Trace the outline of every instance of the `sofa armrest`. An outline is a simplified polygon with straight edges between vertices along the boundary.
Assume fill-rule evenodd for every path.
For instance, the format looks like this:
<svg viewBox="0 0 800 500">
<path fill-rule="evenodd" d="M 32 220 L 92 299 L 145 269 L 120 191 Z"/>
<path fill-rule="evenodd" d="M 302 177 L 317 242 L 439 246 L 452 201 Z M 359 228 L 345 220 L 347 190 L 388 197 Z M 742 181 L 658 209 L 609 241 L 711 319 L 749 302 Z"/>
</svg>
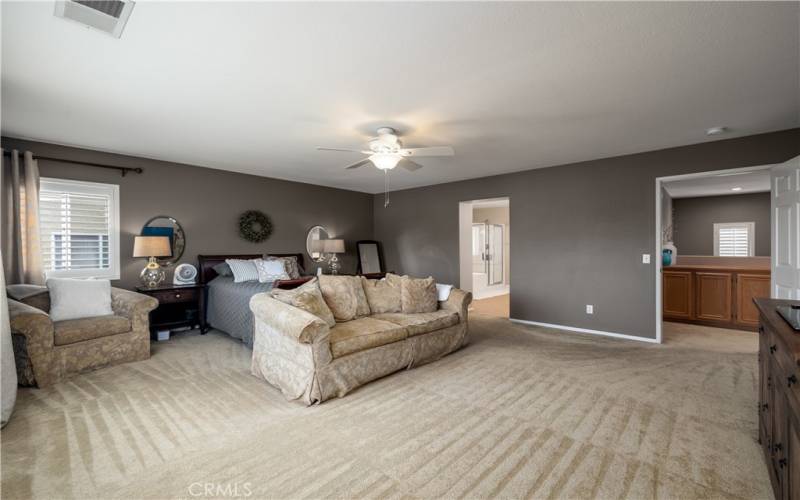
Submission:
<svg viewBox="0 0 800 500">
<path fill-rule="evenodd" d="M 112 309 L 116 315 L 128 318 L 131 322 L 133 330 L 149 324 L 148 313 L 156 308 L 159 304 L 158 300 L 150 296 L 127 290 L 111 287 Z"/>
<path fill-rule="evenodd" d="M 459 315 L 460 322 L 467 322 L 469 304 L 472 302 L 472 293 L 456 288 L 452 288 L 448 300 L 439 302 L 440 309 L 453 311 L 458 313 Z"/>
<path fill-rule="evenodd" d="M 310 344 L 327 339 L 329 332 L 329 327 L 323 320 L 308 312 L 270 297 L 268 293 L 259 293 L 252 297 L 249 304 L 250 308 L 254 315 L 256 320 L 268 324 L 273 330 L 278 331 L 300 343 Z"/>
<path fill-rule="evenodd" d="M 23 335 L 26 339 L 26 343 L 29 356 L 33 356 L 53 349 L 54 343 L 54 330 L 53 323 L 49 315 L 43 311 L 32 306 L 17 301 L 12 299 L 8 299 L 8 304 L 11 333 Z"/>
</svg>

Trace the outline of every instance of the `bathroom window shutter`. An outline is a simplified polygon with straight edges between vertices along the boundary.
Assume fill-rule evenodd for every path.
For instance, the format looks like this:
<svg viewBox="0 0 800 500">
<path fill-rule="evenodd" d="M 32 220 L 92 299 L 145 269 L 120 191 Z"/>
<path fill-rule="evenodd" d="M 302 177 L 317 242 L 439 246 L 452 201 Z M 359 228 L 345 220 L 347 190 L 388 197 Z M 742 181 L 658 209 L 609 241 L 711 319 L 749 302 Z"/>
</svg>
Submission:
<svg viewBox="0 0 800 500">
<path fill-rule="evenodd" d="M 720 223 L 714 224 L 714 252 L 715 256 L 735 257 L 747 257 L 754 256 L 754 222 L 747 222 L 745 223 Z"/>
</svg>

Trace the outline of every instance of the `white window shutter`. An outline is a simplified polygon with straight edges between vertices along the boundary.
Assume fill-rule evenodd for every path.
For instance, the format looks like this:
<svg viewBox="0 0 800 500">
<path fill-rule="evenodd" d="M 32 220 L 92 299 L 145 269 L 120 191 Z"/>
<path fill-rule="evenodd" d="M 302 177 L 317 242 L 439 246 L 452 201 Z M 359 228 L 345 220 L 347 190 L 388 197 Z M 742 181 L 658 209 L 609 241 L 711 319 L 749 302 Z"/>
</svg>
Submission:
<svg viewBox="0 0 800 500">
<path fill-rule="evenodd" d="M 102 277 L 119 279 L 118 244 L 118 186 L 51 179 L 42 179 L 40 186 L 40 225 L 43 266 L 47 276 Z"/>
<path fill-rule="evenodd" d="M 722 223 L 714 224 L 714 232 L 715 256 L 734 257 L 748 257 L 754 255 L 754 223 L 751 222 L 747 223 Z"/>
</svg>

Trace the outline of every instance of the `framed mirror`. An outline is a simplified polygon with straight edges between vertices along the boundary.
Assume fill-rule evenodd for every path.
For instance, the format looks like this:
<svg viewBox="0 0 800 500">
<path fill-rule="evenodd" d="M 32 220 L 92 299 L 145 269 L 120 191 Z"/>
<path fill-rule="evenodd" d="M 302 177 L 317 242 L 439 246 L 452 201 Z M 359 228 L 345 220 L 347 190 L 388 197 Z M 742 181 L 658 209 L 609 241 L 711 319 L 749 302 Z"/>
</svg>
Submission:
<svg viewBox="0 0 800 500">
<path fill-rule="evenodd" d="M 329 232 L 322 226 L 318 225 L 312 227 L 307 234 L 306 247 L 307 253 L 313 262 L 322 262 L 326 260 L 322 249 L 322 240 L 329 239 Z"/>
<path fill-rule="evenodd" d="M 385 273 L 384 264 L 379 242 L 372 240 L 362 240 L 357 242 L 358 262 L 359 274 Z"/>
<path fill-rule="evenodd" d="M 164 236 L 169 237 L 172 250 L 172 256 L 157 259 L 160 266 L 168 267 L 178 262 L 183 254 L 185 247 L 185 234 L 180 224 L 175 218 L 163 215 L 159 215 L 148 220 L 144 225 L 140 233 L 141 236 Z"/>
</svg>

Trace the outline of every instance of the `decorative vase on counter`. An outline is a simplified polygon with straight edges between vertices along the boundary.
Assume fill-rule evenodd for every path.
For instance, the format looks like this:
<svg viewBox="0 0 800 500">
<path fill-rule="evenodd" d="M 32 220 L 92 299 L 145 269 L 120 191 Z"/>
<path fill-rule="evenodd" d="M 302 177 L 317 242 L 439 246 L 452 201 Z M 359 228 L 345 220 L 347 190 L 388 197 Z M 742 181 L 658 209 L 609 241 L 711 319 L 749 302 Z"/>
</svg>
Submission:
<svg viewBox="0 0 800 500">
<path fill-rule="evenodd" d="M 668 242 L 662 245 L 662 266 L 668 266 L 675 265 L 677 261 L 677 249 L 672 242 Z"/>
</svg>

